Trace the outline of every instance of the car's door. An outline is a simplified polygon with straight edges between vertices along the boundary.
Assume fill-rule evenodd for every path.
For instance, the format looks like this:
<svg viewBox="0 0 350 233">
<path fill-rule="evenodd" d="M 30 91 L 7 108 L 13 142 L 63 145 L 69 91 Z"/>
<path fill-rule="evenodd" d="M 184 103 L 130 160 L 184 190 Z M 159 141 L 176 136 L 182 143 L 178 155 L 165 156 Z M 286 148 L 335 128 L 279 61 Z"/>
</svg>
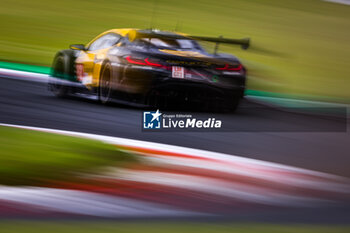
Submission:
<svg viewBox="0 0 350 233">
<path fill-rule="evenodd" d="M 98 37 L 88 44 L 87 50 L 81 52 L 79 56 L 76 61 L 76 73 L 78 81 L 82 82 L 85 86 L 98 86 L 100 65 L 104 59 L 109 49 L 117 43 L 122 37 L 118 34 L 111 32 Z"/>
</svg>

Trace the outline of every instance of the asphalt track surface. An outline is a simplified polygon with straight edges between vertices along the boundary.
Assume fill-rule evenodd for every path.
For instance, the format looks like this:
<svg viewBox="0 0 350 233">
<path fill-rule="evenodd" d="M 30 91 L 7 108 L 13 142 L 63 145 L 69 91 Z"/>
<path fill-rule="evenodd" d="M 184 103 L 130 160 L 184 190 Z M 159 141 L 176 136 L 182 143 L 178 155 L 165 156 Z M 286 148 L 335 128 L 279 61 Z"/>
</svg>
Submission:
<svg viewBox="0 0 350 233">
<path fill-rule="evenodd" d="M 206 114 L 205 116 L 215 117 L 222 120 L 224 125 L 229 127 L 231 132 L 143 132 L 141 128 L 142 115 L 143 109 L 119 105 L 103 106 L 96 101 L 77 98 L 59 99 L 52 95 L 45 83 L 39 83 L 27 81 L 0 78 L 0 122 L 3 123 L 24 125 L 99 134 L 170 144 L 219 152 L 295 166 L 343 176 L 350 177 L 350 171 L 349 167 L 350 161 L 350 141 L 349 126 L 345 126 L 337 119 L 285 112 L 266 107 L 244 100 L 237 112 L 233 114 Z"/>
</svg>

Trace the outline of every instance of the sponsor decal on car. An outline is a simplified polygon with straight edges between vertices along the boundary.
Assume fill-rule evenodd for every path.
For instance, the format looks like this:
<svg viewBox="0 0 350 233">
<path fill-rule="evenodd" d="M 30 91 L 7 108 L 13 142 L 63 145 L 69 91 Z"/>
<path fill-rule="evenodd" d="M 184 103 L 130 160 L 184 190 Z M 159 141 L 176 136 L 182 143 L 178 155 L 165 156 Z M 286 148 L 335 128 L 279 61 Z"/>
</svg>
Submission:
<svg viewBox="0 0 350 233">
<path fill-rule="evenodd" d="M 184 77 L 184 68 L 179 66 L 172 66 L 172 77 L 175 78 L 179 78 L 183 79 Z"/>
<path fill-rule="evenodd" d="M 89 76 L 87 72 L 86 74 L 84 71 L 84 65 L 80 63 L 77 63 L 76 66 L 76 72 L 77 80 L 80 82 L 85 85 L 88 85 L 92 83 L 92 76 Z"/>
<path fill-rule="evenodd" d="M 76 66 L 76 74 L 78 81 L 82 82 L 81 81 L 83 80 L 84 74 L 84 68 L 83 64 L 79 63 L 77 63 Z"/>
</svg>

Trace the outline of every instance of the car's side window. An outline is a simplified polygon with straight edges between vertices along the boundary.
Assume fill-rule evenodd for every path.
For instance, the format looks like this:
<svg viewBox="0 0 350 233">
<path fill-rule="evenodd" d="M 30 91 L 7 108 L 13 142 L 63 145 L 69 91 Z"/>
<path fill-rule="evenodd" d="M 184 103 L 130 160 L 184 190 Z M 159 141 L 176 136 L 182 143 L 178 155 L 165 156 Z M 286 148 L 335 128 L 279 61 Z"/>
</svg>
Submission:
<svg viewBox="0 0 350 233">
<path fill-rule="evenodd" d="M 113 33 L 109 33 L 105 35 L 104 35 L 97 39 L 89 46 L 89 50 L 95 50 L 107 48 L 114 45 L 120 40 L 121 36 L 117 34 Z"/>
</svg>

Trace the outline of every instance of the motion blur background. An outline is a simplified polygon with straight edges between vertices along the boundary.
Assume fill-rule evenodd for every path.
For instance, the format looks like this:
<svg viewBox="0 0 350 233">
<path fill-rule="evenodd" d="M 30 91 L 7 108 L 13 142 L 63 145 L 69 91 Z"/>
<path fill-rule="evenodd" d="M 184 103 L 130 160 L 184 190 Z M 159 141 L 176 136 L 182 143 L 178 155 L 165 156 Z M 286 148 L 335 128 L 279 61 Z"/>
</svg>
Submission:
<svg viewBox="0 0 350 233">
<path fill-rule="evenodd" d="M 99 1 L 89 0 L 1 0 L 0 17 L 1 32 L 0 37 L 0 60 L 49 66 L 56 51 L 67 48 L 71 43 L 86 43 L 98 34 L 112 28 L 134 27 L 139 28 L 155 28 L 167 30 L 175 30 L 195 35 L 212 36 L 222 36 L 230 38 L 251 37 L 253 46 L 247 51 L 243 51 L 237 47 L 220 46 L 220 51 L 232 53 L 238 56 L 249 69 L 248 89 L 278 93 L 289 96 L 346 103 L 350 101 L 350 93 L 348 89 L 350 85 L 349 73 L 350 53 L 350 19 L 349 6 L 318 0 L 250 0 L 223 0 L 219 1 L 205 0 L 192 1 L 182 0 L 173 1 L 165 0 L 146 1 L 138 0 L 103 0 Z"/>
<path fill-rule="evenodd" d="M 138 0 L 0 0 L 0 68 L 10 68 L 16 64 L 34 65 L 48 72 L 55 53 L 62 49 L 67 49 L 70 44 L 87 43 L 100 33 L 113 28 L 154 28 L 172 31 L 177 31 L 200 36 L 222 36 L 226 38 L 251 38 L 251 48 L 242 51 L 238 46 L 219 45 L 219 51 L 236 55 L 248 69 L 248 94 L 305 99 L 350 104 L 350 70 L 350 8 L 348 0 L 342 0 L 346 5 L 320 0 L 152 0 L 148 1 Z M 349 177 L 347 152 L 349 133 L 344 132 L 332 133 L 268 133 L 196 134 L 142 134 L 139 130 L 140 109 L 116 108 L 81 101 L 56 99 L 48 94 L 46 84 L 34 84 L 3 78 L 0 93 L 0 109 L 1 123 L 28 125 L 86 132 L 165 143 L 234 154 L 342 175 Z M 122 154 L 115 158 L 115 146 L 90 141 L 3 127 L 0 130 L 0 192 L 0 196 L 8 191 L 6 186 L 28 185 L 39 186 L 48 180 L 71 179 L 72 174 L 94 170 L 96 165 L 123 164 L 135 158 Z M 312 209 L 304 215 L 315 217 L 319 223 L 313 225 L 289 225 L 277 218 L 277 224 L 242 223 L 238 224 L 230 222 L 192 222 L 180 223 L 155 222 L 150 223 L 136 222 L 73 222 L 8 221 L 1 219 L 1 210 L 6 209 L 0 204 L 0 232 L 113 232 L 117 231 L 132 232 L 299 232 L 349 232 L 349 226 L 322 226 L 323 219 L 318 217 L 317 209 Z M 228 115 L 229 120 L 248 125 L 257 121 L 267 125 L 274 111 L 269 110 L 267 114 L 245 111 L 239 115 Z M 325 213 L 330 217 L 348 219 L 348 209 L 337 211 L 335 216 L 325 208 Z M 207 199 L 191 193 L 190 197 L 204 202 L 217 201 L 222 204 L 222 199 Z M 256 208 L 250 208 L 251 212 L 241 212 L 250 221 L 254 221 Z M 292 216 L 304 220 L 298 209 Z M 252 185 L 267 184 L 248 179 Z M 311 196 L 317 198 L 320 192 L 316 190 Z M 205 44 L 211 53 L 214 45 Z M 293 128 L 294 114 L 288 124 Z M 293 194 L 298 188 L 292 187 L 289 191 Z M 246 172 L 258 177 L 260 173 Z M 157 196 L 147 190 L 150 197 Z M 182 192 L 175 192 L 176 199 Z M 204 184 L 205 189 L 213 186 Z M 278 180 L 281 175 L 273 175 Z M 9 207 L 15 209 L 16 203 Z M 184 199 L 186 204 L 192 201 Z M 238 212 L 240 208 L 231 208 Z M 272 188 L 279 188 L 273 183 Z M 300 184 L 307 186 L 307 182 Z"/>
</svg>

